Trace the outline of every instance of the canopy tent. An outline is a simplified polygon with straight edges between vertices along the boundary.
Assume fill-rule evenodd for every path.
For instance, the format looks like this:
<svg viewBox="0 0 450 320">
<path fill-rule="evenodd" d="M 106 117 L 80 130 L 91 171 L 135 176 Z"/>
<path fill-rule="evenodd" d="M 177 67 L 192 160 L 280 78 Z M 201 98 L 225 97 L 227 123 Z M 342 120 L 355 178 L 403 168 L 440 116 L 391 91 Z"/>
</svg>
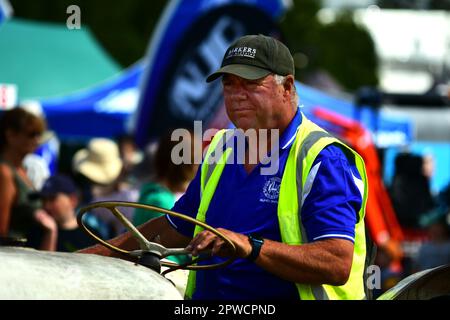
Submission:
<svg viewBox="0 0 450 320">
<path fill-rule="evenodd" d="M 99 45 L 86 26 L 78 30 L 69 30 L 65 25 L 37 22 L 16 18 L 4 22 L 0 29 L 0 83 L 8 83 L 17 85 L 18 89 L 19 100 L 40 98 L 52 96 L 62 95 L 91 86 L 119 72 L 120 68 Z"/>
<path fill-rule="evenodd" d="M 139 94 L 139 85 L 140 77 L 145 66 L 144 62 L 140 61 L 116 76 L 90 88 L 64 96 L 56 98 L 44 99 L 40 101 L 50 128 L 56 132 L 62 139 L 70 137 L 74 138 L 87 139 L 91 137 L 115 137 L 123 134 L 129 131 L 128 125 L 129 125 L 137 105 Z"/>
</svg>

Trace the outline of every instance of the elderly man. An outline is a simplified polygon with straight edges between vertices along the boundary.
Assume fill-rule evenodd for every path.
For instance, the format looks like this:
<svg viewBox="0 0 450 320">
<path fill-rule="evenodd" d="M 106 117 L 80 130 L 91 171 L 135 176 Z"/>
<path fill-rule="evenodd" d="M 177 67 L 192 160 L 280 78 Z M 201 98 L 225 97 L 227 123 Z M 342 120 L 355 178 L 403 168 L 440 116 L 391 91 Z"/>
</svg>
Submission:
<svg viewBox="0 0 450 320">
<path fill-rule="evenodd" d="M 276 39 L 261 35 L 242 36 L 229 47 L 224 56 L 221 68 L 206 79 L 212 81 L 221 77 L 227 114 L 237 129 L 219 131 L 213 139 L 202 164 L 184 196 L 175 205 L 173 210 L 199 219 L 218 229 L 234 243 L 238 258 L 224 269 L 191 271 L 186 292 L 187 299 L 362 299 L 365 295 L 363 278 L 365 258 L 364 216 L 367 188 L 364 164 L 360 156 L 341 142 L 307 119 L 299 110 L 294 82 L 294 63 L 288 48 Z M 216 263 L 224 260 L 229 254 L 229 247 L 214 234 L 174 217 L 161 217 L 141 226 L 140 230 L 150 238 L 159 235 L 161 243 L 169 247 L 185 246 L 195 256 L 212 249 L 213 257 L 201 263 Z M 242 157 L 237 156 L 239 148 L 228 148 L 230 139 L 251 130 L 256 131 L 256 139 L 245 139 Z M 130 247 L 129 235 L 124 235 L 113 240 L 113 244 Z M 99 247 L 85 252 L 101 253 Z M 267 138 L 263 133 L 268 131 L 276 133 Z M 269 166 L 276 169 L 264 172 Z M 210 161 L 214 158 L 227 161 Z"/>
</svg>

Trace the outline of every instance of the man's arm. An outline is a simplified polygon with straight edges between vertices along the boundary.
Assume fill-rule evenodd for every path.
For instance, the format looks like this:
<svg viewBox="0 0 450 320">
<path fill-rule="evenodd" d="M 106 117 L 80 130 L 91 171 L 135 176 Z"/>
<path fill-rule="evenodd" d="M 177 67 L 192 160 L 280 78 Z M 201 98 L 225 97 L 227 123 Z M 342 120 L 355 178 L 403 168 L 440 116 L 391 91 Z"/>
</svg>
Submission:
<svg viewBox="0 0 450 320">
<path fill-rule="evenodd" d="M 156 242 L 155 239 L 157 239 L 157 242 L 169 248 L 185 247 L 191 239 L 182 235 L 170 224 L 165 216 L 161 216 L 145 223 L 138 227 L 138 230 L 150 241 Z M 125 250 L 134 250 L 139 249 L 139 245 L 129 231 L 108 241 L 111 244 Z M 77 253 L 83 253 L 103 255 L 106 256 L 123 257 L 101 245 L 95 245 L 79 251 Z"/>
<path fill-rule="evenodd" d="M 290 245 L 266 239 L 265 240 L 258 257 L 255 261 L 259 266 L 283 279 L 297 283 L 341 285 L 345 284 L 349 277 L 352 264 L 353 254 L 353 243 L 347 240 L 334 238 L 330 238 L 301 245 Z M 228 256 L 230 252 L 224 241 L 209 231 L 203 231 L 196 236 L 188 246 L 194 256 L 200 252 L 207 249 L 212 249 L 214 254 L 222 256 Z M 226 236 L 235 244 L 237 257 L 244 258 L 249 256 L 252 248 L 247 236 L 224 229 L 218 227 L 218 230 Z"/>
<path fill-rule="evenodd" d="M 273 273 L 286 280 L 298 283 L 321 284 L 328 284 L 338 286 L 345 284 L 349 277 L 351 269 L 353 256 L 353 243 L 347 240 L 334 238 L 330 238 L 298 246 L 294 246 L 268 240 L 264 243 L 259 256 L 255 262 L 268 271 Z"/>
</svg>

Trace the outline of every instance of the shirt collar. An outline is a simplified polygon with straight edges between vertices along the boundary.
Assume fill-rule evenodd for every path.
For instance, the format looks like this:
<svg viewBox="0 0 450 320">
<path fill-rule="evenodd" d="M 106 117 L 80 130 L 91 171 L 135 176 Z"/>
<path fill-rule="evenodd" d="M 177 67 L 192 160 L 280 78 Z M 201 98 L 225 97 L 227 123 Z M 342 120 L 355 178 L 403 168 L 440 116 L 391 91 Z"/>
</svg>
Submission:
<svg viewBox="0 0 450 320">
<path fill-rule="evenodd" d="M 288 126 L 281 135 L 280 138 L 280 143 L 279 145 L 282 150 L 286 149 L 290 147 L 294 141 L 299 127 L 302 121 L 302 115 L 300 111 L 300 108 L 298 107 L 295 115 L 291 121 Z"/>
</svg>

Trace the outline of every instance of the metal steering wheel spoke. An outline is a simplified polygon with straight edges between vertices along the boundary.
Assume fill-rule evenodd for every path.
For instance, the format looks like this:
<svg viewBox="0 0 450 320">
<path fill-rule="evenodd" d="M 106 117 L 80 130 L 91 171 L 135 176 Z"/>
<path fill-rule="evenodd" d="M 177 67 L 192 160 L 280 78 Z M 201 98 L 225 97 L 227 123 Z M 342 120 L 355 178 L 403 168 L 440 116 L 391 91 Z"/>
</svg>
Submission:
<svg viewBox="0 0 450 320">
<path fill-rule="evenodd" d="M 151 250 L 151 244 L 127 218 L 118 210 L 116 206 L 111 206 L 113 207 L 108 208 L 114 215 L 128 230 L 137 240 L 139 243 L 141 251 L 142 250 Z"/>
<path fill-rule="evenodd" d="M 231 240 L 214 228 L 201 221 L 179 213 L 169 210 L 154 206 L 130 202 L 112 201 L 106 201 L 93 203 L 80 209 L 77 217 L 77 221 L 82 230 L 97 241 L 99 243 L 113 251 L 136 258 L 140 258 L 146 253 L 151 253 L 161 258 L 169 256 L 184 255 L 191 253 L 183 248 L 167 248 L 157 243 L 147 240 L 142 234 L 120 211 L 117 207 L 129 207 L 150 210 L 176 217 L 194 224 L 212 232 L 224 240 L 226 244 L 230 246 L 232 254 L 229 258 L 222 262 L 214 264 L 204 265 L 196 265 L 197 262 L 203 260 L 202 258 L 195 259 L 191 262 L 180 265 L 176 263 L 167 261 L 161 261 L 161 265 L 170 268 L 163 273 L 167 273 L 178 269 L 199 270 L 214 269 L 226 266 L 232 262 L 236 257 L 236 250 L 235 246 Z M 89 211 L 96 208 L 104 208 L 109 210 L 126 228 L 134 238 L 138 241 L 140 249 L 131 251 L 125 250 L 112 245 L 99 237 L 86 227 L 83 221 L 83 216 Z"/>
</svg>

